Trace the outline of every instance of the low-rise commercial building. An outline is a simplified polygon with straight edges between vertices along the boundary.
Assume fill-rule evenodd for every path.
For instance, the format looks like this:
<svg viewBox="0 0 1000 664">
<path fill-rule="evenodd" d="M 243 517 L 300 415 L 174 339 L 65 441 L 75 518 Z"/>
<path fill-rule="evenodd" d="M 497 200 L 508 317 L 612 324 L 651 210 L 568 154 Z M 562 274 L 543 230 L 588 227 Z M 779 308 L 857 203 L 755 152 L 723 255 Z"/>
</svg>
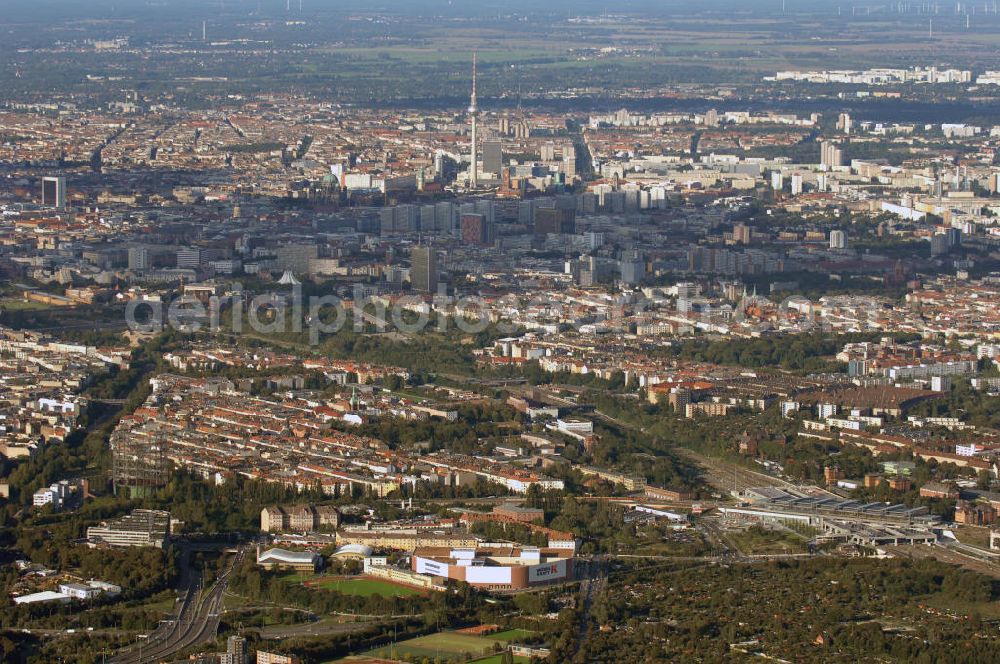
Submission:
<svg viewBox="0 0 1000 664">
<path fill-rule="evenodd" d="M 412 570 L 417 573 L 465 582 L 476 587 L 491 590 L 516 590 L 549 583 L 570 581 L 574 578 L 574 559 L 572 550 L 548 548 L 522 547 L 493 545 L 481 548 L 456 548 L 424 547 L 416 549 L 411 559 Z"/>
<path fill-rule="evenodd" d="M 72 600 L 69 596 L 60 592 L 52 591 L 44 591 L 20 596 L 12 598 L 17 605 L 26 604 L 31 604 L 56 601 L 56 602 L 65 603 Z"/>
<path fill-rule="evenodd" d="M 258 551 L 257 558 L 257 565 L 267 570 L 282 569 L 293 569 L 293 570 L 313 573 L 318 570 L 322 563 L 322 559 L 320 555 L 314 552 L 307 551 L 299 552 L 275 548 L 262 552 Z"/>
<path fill-rule="evenodd" d="M 92 545 L 123 546 L 151 546 L 162 548 L 170 535 L 170 513 L 165 511 L 138 509 L 118 519 L 88 528 L 86 532 L 87 541 Z"/>
</svg>

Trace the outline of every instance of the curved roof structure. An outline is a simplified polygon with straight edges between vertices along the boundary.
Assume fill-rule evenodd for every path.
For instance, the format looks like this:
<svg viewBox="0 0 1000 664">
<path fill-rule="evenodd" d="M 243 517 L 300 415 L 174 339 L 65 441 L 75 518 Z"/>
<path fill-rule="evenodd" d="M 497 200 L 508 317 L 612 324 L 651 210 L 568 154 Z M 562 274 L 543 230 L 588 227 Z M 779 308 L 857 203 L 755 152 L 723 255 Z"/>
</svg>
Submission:
<svg viewBox="0 0 1000 664">
<path fill-rule="evenodd" d="M 319 556 L 315 553 L 307 551 L 302 552 L 273 548 L 260 554 L 257 559 L 257 563 L 284 563 L 294 565 L 304 565 L 313 564 Z"/>
<path fill-rule="evenodd" d="M 372 547 L 360 544 L 345 544 L 337 549 L 332 556 L 338 557 L 341 556 L 351 556 L 368 557 L 372 555 L 373 551 Z"/>
</svg>

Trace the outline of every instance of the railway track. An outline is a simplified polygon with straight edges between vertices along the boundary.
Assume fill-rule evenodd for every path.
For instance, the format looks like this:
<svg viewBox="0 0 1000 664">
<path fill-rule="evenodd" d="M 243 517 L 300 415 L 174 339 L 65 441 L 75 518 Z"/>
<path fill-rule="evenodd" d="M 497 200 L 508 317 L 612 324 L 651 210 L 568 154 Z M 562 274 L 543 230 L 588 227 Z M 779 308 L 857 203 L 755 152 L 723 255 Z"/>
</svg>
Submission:
<svg viewBox="0 0 1000 664">
<path fill-rule="evenodd" d="M 197 584 L 189 587 L 181 608 L 176 619 L 163 623 L 144 642 L 122 650 L 111 660 L 112 664 L 153 664 L 171 656 L 191 646 L 214 640 L 223 610 L 224 596 L 230 576 L 246 554 L 246 549 L 240 549 L 226 568 L 210 588 L 199 591 Z"/>
</svg>

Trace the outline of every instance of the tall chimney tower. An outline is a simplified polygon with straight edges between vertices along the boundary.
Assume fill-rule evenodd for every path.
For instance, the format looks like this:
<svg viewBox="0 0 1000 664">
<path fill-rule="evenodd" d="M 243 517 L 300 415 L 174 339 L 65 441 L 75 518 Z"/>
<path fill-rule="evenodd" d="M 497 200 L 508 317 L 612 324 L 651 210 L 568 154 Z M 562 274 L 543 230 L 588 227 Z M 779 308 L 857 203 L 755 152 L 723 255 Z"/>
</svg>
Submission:
<svg viewBox="0 0 1000 664">
<path fill-rule="evenodd" d="M 478 110 L 477 105 L 476 82 L 477 55 L 474 51 L 472 74 L 472 89 L 470 105 L 468 110 L 471 117 L 471 153 L 470 176 L 470 188 L 474 189 L 478 188 L 478 146 L 477 123 L 477 116 Z"/>
</svg>

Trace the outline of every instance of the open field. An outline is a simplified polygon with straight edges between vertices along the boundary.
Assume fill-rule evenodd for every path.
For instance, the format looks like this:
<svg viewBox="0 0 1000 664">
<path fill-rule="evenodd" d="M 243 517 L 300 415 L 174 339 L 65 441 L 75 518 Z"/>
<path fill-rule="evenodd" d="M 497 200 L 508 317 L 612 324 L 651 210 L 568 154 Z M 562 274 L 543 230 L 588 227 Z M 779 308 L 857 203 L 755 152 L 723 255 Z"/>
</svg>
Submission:
<svg viewBox="0 0 1000 664">
<path fill-rule="evenodd" d="M 726 535 L 744 555 L 757 555 L 795 553 L 801 553 L 805 551 L 804 540 L 793 534 L 781 531 L 758 528 L 751 528 L 743 531 L 733 530 L 726 531 Z"/>
<path fill-rule="evenodd" d="M 971 545 L 980 547 L 985 549 L 989 549 L 989 527 L 962 525 L 956 525 L 951 528 L 960 542 Z"/>
</svg>

